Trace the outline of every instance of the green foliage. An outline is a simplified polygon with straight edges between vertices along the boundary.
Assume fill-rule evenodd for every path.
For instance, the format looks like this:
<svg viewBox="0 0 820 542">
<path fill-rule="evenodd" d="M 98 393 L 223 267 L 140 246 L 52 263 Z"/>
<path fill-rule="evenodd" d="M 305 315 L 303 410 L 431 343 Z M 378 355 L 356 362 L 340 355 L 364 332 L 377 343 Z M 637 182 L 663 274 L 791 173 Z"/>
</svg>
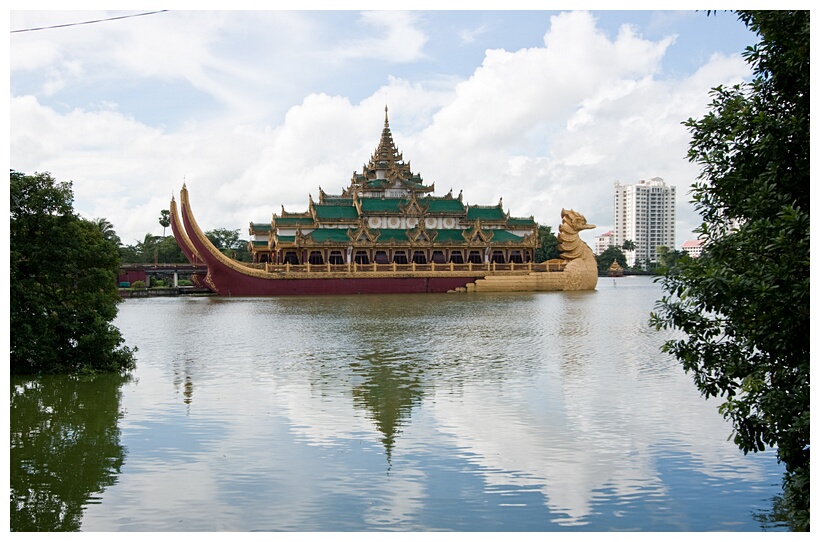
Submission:
<svg viewBox="0 0 820 542">
<path fill-rule="evenodd" d="M 538 245 L 535 250 L 533 258 L 535 262 L 543 262 L 552 259 L 559 258 L 560 252 L 556 235 L 552 233 L 550 226 L 538 225 Z"/>
<path fill-rule="evenodd" d="M 132 283 L 131 282 L 130 288 L 135 290 L 138 289 L 143 289 L 147 286 L 145 282 L 140 280 L 137 280 Z"/>
<path fill-rule="evenodd" d="M 91 220 L 99 229 L 105 240 L 111 242 L 114 246 L 119 248 L 121 245 L 121 240 L 114 229 L 113 224 L 104 218 L 98 218 Z"/>
<path fill-rule="evenodd" d="M 136 241 L 135 245 L 119 246 L 119 253 L 123 263 L 159 264 L 168 263 L 188 263 L 187 259 L 173 236 L 166 236 L 162 237 L 147 233 L 141 241 Z M 206 232 L 212 243 L 226 255 L 241 261 L 252 261 L 252 256 L 247 247 L 247 241 L 239 239 L 239 230 L 230 230 L 222 228 Z"/>
<path fill-rule="evenodd" d="M 626 252 L 633 251 L 637 248 L 633 240 L 625 240 L 621 246 L 622 250 Z"/>
<path fill-rule="evenodd" d="M 655 249 L 658 256 L 658 267 L 654 270 L 658 274 L 674 274 L 678 272 L 678 268 L 686 263 L 691 258 L 685 251 L 673 250 L 668 247 L 660 246 Z"/>
<path fill-rule="evenodd" d="M 218 228 L 204 232 L 206 236 L 217 249 L 222 250 L 233 250 L 239 243 L 239 230 L 231 230 L 224 228 Z"/>
<path fill-rule="evenodd" d="M 134 245 L 124 245 L 119 247 L 119 254 L 121 262 L 124 264 L 141 263 L 141 259 L 139 253 Z"/>
<path fill-rule="evenodd" d="M 29 175 L 10 171 L 10 371 L 19 374 L 64 373 L 91 371 L 126 371 L 134 366 L 133 351 L 123 345 L 122 335 L 111 323 L 116 316 L 119 297 L 116 282 L 119 260 L 117 248 L 105 239 L 97 223 L 82 219 L 73 213 L 73 195 L 70 182 L 58 182 L 47 173 Z"/>
<path fill-rule="evenodd" d="M 809 218 L 810 204 L 809 11 L 739 11 L 739 18 L 761 37 L 760 43 L 747 49 L 744 56 L 754 69 L 754 80 L 749 84 L 713 89 L 709 113 L 701 119 L 685 122 L 693 135 L 688 159 L 701 165 L 701 173 L 691 192 L 703 222 L 696 232 L 705 238 L 702 256 L 677 267 L 677 273 L 667 273 L 663 279 L 666 294 L 652 318 L 656 327 L 683 330 L 685 339 L 669 341 L 664 347 L 679 359 L 705 397 L 724 397 L 720 410 L 734 425 L 734 441 L 745 453 L 775 447 L 785 470 L 783 502 L 793 530 L 810 530 L 810 387 Z"/>
<path fill-rule="evenodd" d="M 228 257 L 245 262 L 250 262 L 252 259 L 252 255 L 248 249 L 248 241 L 239 238 L 239 229 L 231 230 L 224 228 L 219 228 L 205 232 L 206 237 L 213 243 L 215 247 Z"/>
<path fill-rule="evenodd" d="M 121 389 L 130 376 L 109 373 L 93 375 L 10 377 L 11 393 L 8 419 L 10 434 L 9 476 L 10 504 L 8 523 L 11 532 L 70 532 L 81 531 L 83 516 L 89 502 L 117 483 L 124 461 L 126 450 L 120 441 L 121 433 L 118 422 L 122 412 Z"/>
<path fill-rule="evenodd" d="M 627 267 L 626 257 L 620 248 L 616 246 L 610 246 L 600 255 L 596 256 L 599 274 L 606 274 L 613 261 L 617 261 L 619 265 L 623 268 Z"/>
<path fill-rule="evenodd" d="M 159 223 L 163 228 L 163 237 L 165 237 L 165 229 L 170 226 L 170 210 L 162 210 L 159 219 Z"/>
<path fill-rule="evenodd" d="M 187 263 L 187 259 L 173 236 L 160 237 L 149 234 L 145 235 L 143 241 L 137 241 L 135 245 L 123 246 L 119 249 L 121 259 L 123 263 L 141 263 L 145 264 L 160 263 Z"/>
<path fill-rule="evenodd" d="M 136 251 L 139 255 L 140 261 L 139 263 L 154 263 L 158 255 L 158 246 L 161 240 L 161 237 L 147 233 L 142 241 L 138 241 L 136 245 Z"/>
<path fill-rule="evenodd" d="M 169 236 L 162 238 L 156 246 L 157 258 L 158 263 L 186 263 L 187 259 L 173 236 Z"/>
</svg>

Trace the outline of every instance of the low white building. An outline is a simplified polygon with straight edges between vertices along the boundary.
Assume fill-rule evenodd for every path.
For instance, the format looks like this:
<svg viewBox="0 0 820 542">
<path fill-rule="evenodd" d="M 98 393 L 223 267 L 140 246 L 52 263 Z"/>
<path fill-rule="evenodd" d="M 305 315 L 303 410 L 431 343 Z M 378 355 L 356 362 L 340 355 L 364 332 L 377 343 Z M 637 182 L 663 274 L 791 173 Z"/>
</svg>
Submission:
<svg viewBox="0 0 820 542">
<path fill-rule="evenodd" d="M 702 240 L 688 240 L 682 244 L 682 250 L 687 253 L 690 257 L 695 258 L 699 257 L 702 252 Z"/>
<path fill-rule="evenodd" d="M 609 231 L 601 235 L 595 237 L 595 247 L 594 251 L 596 255 L 600 255 L 610 247 L 615 246 L 615 235 L 613 231 Z"/>
</svg>

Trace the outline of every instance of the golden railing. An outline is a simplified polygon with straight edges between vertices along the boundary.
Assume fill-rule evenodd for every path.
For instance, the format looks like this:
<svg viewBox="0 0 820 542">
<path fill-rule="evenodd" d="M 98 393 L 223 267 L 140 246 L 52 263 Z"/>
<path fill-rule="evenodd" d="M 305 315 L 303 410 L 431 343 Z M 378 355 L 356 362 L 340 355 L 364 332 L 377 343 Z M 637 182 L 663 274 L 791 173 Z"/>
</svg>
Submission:
<svg viewBox="0 0 820 542">
<path fill-rule="evenodd" d="M 278 274 L 307 273 L 403 273 L 413 272 L 462 273 L 467 272 L 471 273 L 510 272 L 562 272 L 567 262 L 560 260 L 551 260 L 543 263 L 528 262 L 524 263 L 464 263 L 460 264 L 450 263 L 435 263 L 419 264 L 415 263 L 401 264 L 394 263 L 382 264 L 376 263 L 362 264 L 358 263 L 334 264 L 327 263 L 319 264 L 286 264 L 264 264 L 265 272 Z"/>
</svg>

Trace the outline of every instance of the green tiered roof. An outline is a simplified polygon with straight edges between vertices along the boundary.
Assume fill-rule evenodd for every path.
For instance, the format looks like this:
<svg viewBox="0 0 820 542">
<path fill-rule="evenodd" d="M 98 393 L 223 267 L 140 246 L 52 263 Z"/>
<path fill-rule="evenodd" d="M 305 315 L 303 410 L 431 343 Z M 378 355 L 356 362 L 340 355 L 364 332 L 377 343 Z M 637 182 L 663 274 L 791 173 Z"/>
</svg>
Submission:
<svg viewBox="0 0 820 542">
<path fill-rule="evenodd" d="M 306 234 L 304 238 L 309 239 L 318 244 L 338 244 L 349 245 L 354 234 L 354 229 L 320 228 Z M 415 230 L 382 228 L 384 229 L 372 229 L 368 230 L 376 245 L 390 245 L 406 243 L 411 240 L 409 233 Z M 427 236 L 436 244 L 445 244 L 450 245 L 463 243 L 465 239 L 465 233 L 469 230 L 457 229 L 425 229 Z M 481 233 L 487 238 L 491 238 L 495 243 L 512 244 L 522 243 L 522 238 L 507 231 L 496 229 L 480 229 Z M 280 242 L 294 242 L 294 236 L 279 236 Z"/>
<path fill-rule="evenodd" d="M 497 206 L 495 207 L 469 206 L 467 212 L 467 220 L 474 221 L 474 220 L 489 221 L 507 221 L 507 216 L 501 208 Z"/>
<path fill-rule="evenodd" d="M 275 219 L 276 226 L 288 228 L 300 226 L 306 226 L 310 227 L 314 226 L 315 222 L 313 218 L 305 217 L 280 217 Z"/>
<path fill-rule="evenodd" d="M 312 208 L 317 221 L 355 221 L 359 215 L 357 209 L 353 206 L 327 205 L 316 204 Z"/>
</svg>

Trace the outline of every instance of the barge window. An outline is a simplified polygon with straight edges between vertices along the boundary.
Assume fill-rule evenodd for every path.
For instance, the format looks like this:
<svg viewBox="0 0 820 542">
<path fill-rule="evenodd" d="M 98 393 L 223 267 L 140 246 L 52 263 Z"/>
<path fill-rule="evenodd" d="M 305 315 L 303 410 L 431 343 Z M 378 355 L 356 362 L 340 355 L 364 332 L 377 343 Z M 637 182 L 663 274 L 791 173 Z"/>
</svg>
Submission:
<svg viewBox="0 0 820 542">
<path fill-rule="evenodd" d="M 344 263 L 343 257 L 341 251 L 334 250 L 330 252 L 329 259 L 329 263 L 333 265 L 340 265 Z"/>
</svg>

